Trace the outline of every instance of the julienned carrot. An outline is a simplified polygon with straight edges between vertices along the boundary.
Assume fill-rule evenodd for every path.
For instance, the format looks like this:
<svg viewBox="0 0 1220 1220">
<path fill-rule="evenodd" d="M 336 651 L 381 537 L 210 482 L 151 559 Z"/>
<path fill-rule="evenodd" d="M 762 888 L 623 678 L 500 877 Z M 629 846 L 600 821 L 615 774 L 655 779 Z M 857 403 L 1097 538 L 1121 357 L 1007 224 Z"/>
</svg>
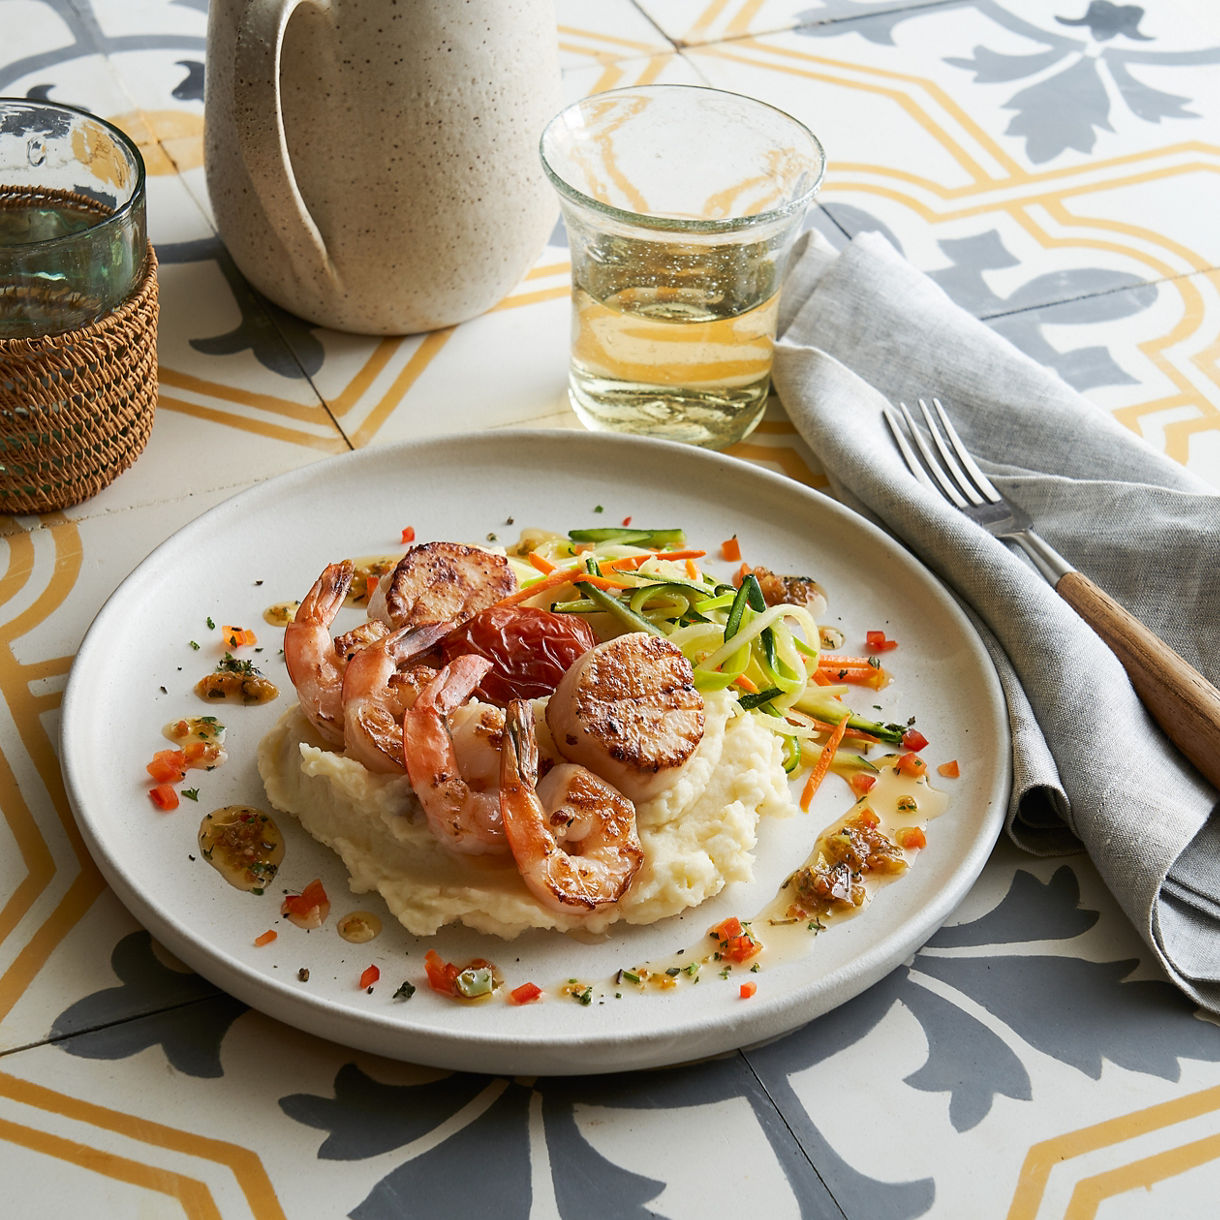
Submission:
<svg viewBox="0 0 1220 1220">
<path fill-rule="evenodd" d="M 650 559 L 658 558 L 670 561 L 684 560 L 689 561 L 707 556 L 705 550 L 662 551 L 651 550 L 645 553 L 624 556 L 616 559 L 602 561 L 600 565 L 603 571 L 624 570 L 633 570 L 641 566 Z"/>
<path fill-rule="evenodd" d="M 843 668 L 877 668 L 877 663 L 870 658 L 827 653 L 820 653 L 818 657 L 818 668 L 832 670 Z"/>
<path fill-rule="evenodd" d="M 633 582 L 618 580 L 585 572 L 573 578 L 572 584 L 589 584 L 601 589 L 636 589 L 641 586 Z"/>
<path fill-rule="evenodd" d="M 748 693 L 758 693 L 759 688 L 752 680 L 742 673 L 733 682 Z"/>
<path fill-rule="evenodd" d="M 521 588 L 501 599 L 496 605 L 501 606 L 510 606 L 528 599 L 538 593 L 567 584 L 589 583 L 601 588 L 625 589 L 638 587 L 633 583 L 617 581 L 609 578 L 596 576 L 588 572 L 582 564 L 561 569 L 557 569 L 545 575 L 539 580 Z"/>
<path fill-rule="evenodd" d="M 832 732 L 806 783 L 800 799 L 801 810 L 807 812 L 814 796 L 829 770 L 835 753 L 842 742 L 847 730 L 847 717 L 843 718 Z"/>
<path fill-rule="evenodd" d="M 528 561 L 536 569 L 544 574 L 548 574 L 556 570 L 556 566 L 535 552 L 528 553 Z"/>
<path fill-rule="evenodd" d="M 795 723 L 802 724 L 827 732 L 833 732 L 838 725 L 790 708 L 786 713 L 787 717 Z M 845 732 L 845 737 L 868 744 L 878 744 L 881 739 L 873 734 L 848 726 Z M 846 723 L 848 717 L 845 710 L 845 718 L 838 723 Z"/>
<path fill-rule="evenodd" d="M 869 685 L 878 688 L 883 686 L 889 681 L 889 673 L 879 664 L 866 658 L 842 656 L 831 654 L 819 654 L 815 675 L 824 675 L 840 682 Z"/>
<path fill-rule="evenodd" d="M 571 582 L 578 576 L 588 574 L 583 564 L 556 570 L 546 575 L 539 580 L 521 588 L 503 598 L 496 604 L 500 606 L 510 606 L 528 599 L 536 594 Z"/>
</svg>

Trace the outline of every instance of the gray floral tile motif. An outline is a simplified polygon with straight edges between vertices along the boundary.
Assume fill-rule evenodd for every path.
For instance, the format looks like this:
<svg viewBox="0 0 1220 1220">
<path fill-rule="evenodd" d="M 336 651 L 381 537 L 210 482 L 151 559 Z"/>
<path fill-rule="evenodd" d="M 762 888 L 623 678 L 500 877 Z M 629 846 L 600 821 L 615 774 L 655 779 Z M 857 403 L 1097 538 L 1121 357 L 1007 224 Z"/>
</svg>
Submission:
<svg viewBox="0 0 1220 1220">
<path fill-rule="evenodd" d="M 855 1168 L 822 1131 L 793 1088 L 793 1079 L 852 1046 L 865 1055 L 890 1010 L 899 1005 L 921 1025 L 929 1048 L 925 1062 L 901 1083 L 942 1099 L 951 1125 L 964 1133 L 986 1122 L 996 1100 L 1039 1101 L 1020 1049 L 1027 1046 L 1087 1079 L 1098 1080 L 1107 1064 L 1166 1081 L 1179 1080 L 1183 1060 L 1220 1062 L 1220 1041 L 1168 981 L 1133 978 L 1138 959 L 1092 960 L 1073 954 L 1074 943 L 1098 922 L 1099 912 L 1081 906 L 1076 873 L 1064 864 L 1045 882 L 1018 868 L 1002 901 L 978 919 L 943 929 L 905 965 L 857 998 L 771 1045 L 667 1071 L 526 1081 L 455 1073 L 418 1085 L 383 1084 L 349 1061 L 335 1074 L 332 1096 L 292 1092 L 279 1100 L 286 1117 L 324 1133 L 319 1160 L 356 1161 L 386 1155 L 449 1127 L 472 1103 L 475 1116 L 423 1151 L 405 1158 L 378 1181 L 351 1215 L 359 1220 L 452 1215 L 454 1182 L 462 1180 L 472 1155 L 501 1185 L 502 1214 L 528 1216 L 531 1196 L 531 1112 L 541 1113 L 554 1196 L 564 1220 L 644 1216 L 667 1183 L 623 1169 L 603 1157 L 579 1125 L 582 1108 L 609 1109 L 629 1121 L 632 1112 L 678 1110 L 732 1100 L 748 1103 L 804 1216 L 917 1217 L 936 1203 L 934 1177 L 884 1183 Z M 157 1045 L 173 1070 L 195 1079 L 221 1076 L 223 1040 L 245 1007 L 198 978 L 164 966 L 142 930 L 120 940 L 111 958 L 119 983 L 71 1004 L 54 1022 L 52 1036 L 64 1053 L 97 1060 L 119 1061 Z M 1070 1020 L 1057 1020 L 1048 1003 L 1070 1011 Z M 994 953 L 994 947 L 1024 945 L 1031 951 Z M 994 1019 L 986 1026 L 973 1014 L 981 1009 Z"/>
<path fill-rule="evenodd" d="M 664 1184 L 609 1164 L 588 1141 L 576 1121 L 582 1105 L 620 1111 L 677 1109 L 738 1096 L 749 1101 L 805 1216 L 914 1217 L 926 1214 L 936 1203 L 934 1178 L 885 1183 L 856 1170 L 823 1133 L 792 1087 L 792 1078 L 852 1046 L 866 1047 L 891 1009 L 901 1005 L 920 1023 L 929 1045 L 927 1061 L 902 1082 L 909 1088 L 942 1096 L 953 1128 L 963 1132 L 985 1123 L 998 1096 L 1018 1102 L 1038 1100 L 1018 1048 L 1028 1046 L 1087 1078 L 1098 1080 L 1106 1063 L 1170 1081 L 1179 1079 L 1183 1059 L 1220 1062 L 1220 1041 L 1167 981 L 1132 979 L 1138 960 L 1091 961 L 1071 954 L 1072 942 L 1095 925 L 1099 912 L 1080 907 L 1078 878 L 1065 864 L 1046 883 L 1019 868 L 999 905 L 976 920 L 944 929 L 906 965 L 851 1002 L 771 1045 L 717 1060 L 651 1075 L 643 1086 L 640 1074 L 521 1082 L 458 1074 L 419 1086 L 382 1085 L 350 1063 L 335 1076 L 333 1097 L 291 1093 L 279 1102 L 286 1116 L 327 1133 L 318 1157 L 347 1160 L 383 1155 L 435 1131 L 478 1097 L 486 1103 L 478 1118 L 418 1156 L 406 1159 L 381 1180 L 352 1214 L 358 1220 L 383 1220 L 409 1206 L 412 1216 L 447 1216 L 453 1205 L 452 1186 L 475 1145 L 482 1164 L 502 1185 L 503 1214 L 527 1216 L 530 1204 L 530 1152 L 525 1133 L 532 1096 L 539 1096 L 556 1200 L 564 1218 L 645 1216 Z M 1008 1041 L 972 1015 L 981 1007 L 1013 1035 Z M 1037 943 L 1037 952 L 994 954 L 992 947 Z M 1055 1020 L 1048 1002 L 1072 1010 L 1071 1020 Z"/>
<path fill-rule="evenodd" d="M 874 3 L 856 5 L 857 20 L 824 22 L 818 9 L 801 13 L 802 25 L 797 32 L 808 37 L 831 37 L 852 31 L 878 44 L 892 45 L 896 26 L 954 8 L 971 8 L 988 17 L 996 26 L 1044 49 L 1019 54 L 997 51 L 985 45 L 975 46 L 969 56 L 947 56 L 943 62 L 970 73 L 975 83 L 988 85 L 1038 78 L 1006 99 L 1002 107 L 1015 113 L 1005 133 L 1023 140 L 1028 158 L 1036 165 L 1050 161 L 1069 150 L 1088 154 L 1094 147 L 1098 131 L 1115 131 L 1114 124 L 1135 121 L 1158 124 L 1169 119 L 1194 120 L 1201 116 L 1189 108 L 1192 99 L 1156 88 L 1141 77 L 1141 69 L 1220 63 L 1220 47 L 1170 51 L 1153 48 L 1157 38 L 1141 30 L 1146 10 L 1140 5 L 1118 5 L 1106 0 L 1089 0 L 1086 6 L 1064 0 L 1065 15 L 1054 17 L 1054 26 L 1041 26 L 1021 15 L 1021 5 L 994 0 L 955 0 L 947 4 L 897 10 Z M 1127 113 L 1118 115 L 1111 96 L 1119 98 Z"/>
<path fill-rule="evenodd" d="M 56 24 L 66 28 L 69 36 L 61 46 L 14 60 L 0 67 L 0 95 L 12 95 L 15 82 L 44 71 L 49 72 L 66 61 L 89 55 L 101 54 L 110 55 L 126 51 L 146 49 L 178 49 L 195 52 L 202 58 L 206 41 L 204 37 L 178 34 L 131 34 L 111 36 L 103 31 L 92 5 L 86 0 L 41 0 L 42 5 L 56 15 Z M 206 0 L 174 0 L 184 7 L 206 12 Z M 30 96 L 43 96 L 35 90 L 47 91 L 57 86 L 39 83 L 30 90 Z M 73 104 L 73 99 L 68 96 L 57 96 L 55 100 Z"/>
<path fill-rule="evenodd" d="M 1003 901 L 980 919 L 941 930 L 914 958 L 861 996 L 772 1046 L 747 1056 L 848 1217 L 910 1217 L 926 1214 L 935 1196 L 928 1183 L 879 1184 L 846 1164 L 829 1144 L 788 1084 L 793 1075 L 871 1037 L 892 1006 L 903 1005 L 922 1027 L 930 1049 L 925 1064 L 903 1081 L 910 1088 L 945 1096 L 953 1129 L 966 1132 L 986 1121 L 996 1097 L 1038 1101 L 1018 1049 L 1023 1043 L 1088 1078 L 1098 1080 L 1106 1062 L 1169 1081 L 1179 1080 L 1182 1059 L 1220 1062 L 1220 1041 L 1168 981 L 1132 979 L 1138 959 L 1095 962 L 1071 955 L 1072 942 L 1095 924 L 1099 913 L 1079 906 L 1079 883 L 1070 866 L 1064 865 L 1045 883 L 1019 868 Z M 945 995 L 945 987 L 930 989 L 922 980 L 934 980 L 995 1018 L 1014 1036 L 1002 1038 Z M 1058 941 L 1063 951 L 992 954 L 991 946 Z M 1059 1021 L 1053 1005 L 1071 1015 Z"/>
<path fill-rule="evenodd" d="M 199 240 L 160 244 L 157 248 L 158 259 L 164 265 L 213 261 L 224 278 L 240 313 L 240 321 L 230 330 L 219 335 L 190 338 L 190 346 L 202 354 L 212 356 L 230 356 L 249 351 L 262 366 L 284 378 L 297 380 L 310 378 L 319 372 L 325 359 L 325 350 L 316 333 L 317 328 L 273 304 L 249 285 L 218 237 L 210 236 Z"/>
<path fill-rule="evenodd" d="M 382 1085 L 352 1064 L 344 1066 L 335 1077 L 333 1098 L 293 1093 L 279 1102 L 287 1117 L 328 1133 L 317 1154 L 321 1160 L 358 1160 L 391 1152 L 440 1128 L 473 1102 L 484 1103 L 478 1117 L 429 1150 L 405 1161 L 379 1181 L 352 1214 L 353 1220 L 391 1220 L 402 1215 L 439 1218 L 454 1215 L 454 1183 L 466 1179 L 472 1162 L 497 1183 L 496 1215 L 527 1218 L 533 1205 L 528 1111 L 539 1100 L 556 1206 L 564 1220 L 643 1220 L 658 1213 L 650 1206 L 667 1186 L 666 1182 L 620 1168 L 603 1157 L 582 1134 L 577 1118 L 582 1107 L 611 1108 L 619 1111 L 676 1109 L 743 1098 L 749 1102 L 806 1217 L 840 1216 L 838 1209 L 741 1058 L 734 1056 L 649 1075 L 632 1074 L 526 1082 L 460 1074 L 419 1086 Z M 725 1151 L 707 1148 L 707 1165 L 720 1165 Z"/>
<path fill-rule="evenodd" d="M 131 933 L 118 942 L 111 956 L 111 965 L 120 982 L 115 986 L 86 996 L 63 1011 L 53 1023 L 51 1035 L 69 1055 L 98 1060 L 120 1060 L 160 1044 L 169 1063 L 185 1076 L 213 1078 L 221 1076 L 220 1046 L 232 1022 L 247 1010 L 245 1005 L 223 993 L 197 975 L 166 967 L 156 956 L 149 934 L 143 930 Z"/>
<path fill-rule="evenodd" d="M 1131 273 L 1084 266 L 1031 277 L 1007 296 L 1000 296 L 988 284 L 986 272 L 1020 266 L 1020 260 L 1007 249 L 1000 234 L 992 228 L 959 238 L 944 238 L 937 243 L 951 265 L 928 273 L 950 298 L 1005 336 L 1014 346 L 1044 366 L 1054 369 L 1069 385 L 1082 392 L 1101 386 L 1132 384 L 1135 380 L 1120 367 L 1105 347 L 1094 345 L 1058 350 L 1043 334 L 1044 326 L 1089 325 L 1133 316 L 1153 306 L 1159 289 Z M 903 245 L 892 231 L 865 211 L 849 204 L 827 203 L 821 208 L 837 227 L 850 236 L 863 232 L 879 232 L 901 252 Z"/>
</svg>

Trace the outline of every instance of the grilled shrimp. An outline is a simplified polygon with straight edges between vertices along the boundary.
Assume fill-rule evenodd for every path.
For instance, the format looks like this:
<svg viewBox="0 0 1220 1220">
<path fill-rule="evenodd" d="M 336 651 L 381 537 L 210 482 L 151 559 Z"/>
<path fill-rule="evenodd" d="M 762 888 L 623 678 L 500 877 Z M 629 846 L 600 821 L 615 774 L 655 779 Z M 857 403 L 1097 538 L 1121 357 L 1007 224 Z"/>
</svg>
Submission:
<svg viewBox="0 0 1220 1220">
<path fill-rule="evenodd" d="M 503 713 L 490 705 L 465 703 L 492 663 L 485 658 L 468 654 L 454 659 L 423 689 L 403 717 L 402 744 L 406 772 L 434 835 L 449 849 L 468 854 L 502 852 L 507 849 L 496 786 Z"/>
<path fill-rule="evenodd" d="M 337 654 L 350 660 L 353 653 L 383 639 L 392 629 L 383 621 L 370 619 L 334 638 L 334 646 Z"/>
<path fill-rule="evenodd" d="M 512 700 L 508 708 L 500 758 L 499 802 L 504 831 L 524 884 L 543 905 L 562 913 L 585 915 L 621 899 L 641 865 L 643 855 L 637 831 L 634 804 L 611 785 L 582 766 L 561 762 L 537 783 L 538 757 L 532 706 L 524 700 Z"/>
<path fill-rule="evenodd" d="M 592 648 L 577 660 L 565 674 L 547 705 L 546 719 L 557 749 L 569 761 L 577 763 L 606 780 L 632 801 L 642 802 L 669 788 L 700 742 L 704 731 L 703 696 L 694 688 L 692 666 L 675 645 L 659 636 L 638 632 L 621 635 Z"/>
<path fill-rule="evenodd" d="M 300 604 L 293 621 L 286 626 L 284 638 L 285 661 L 303 711 L 323 739 L 335 747 L 344 744 L 342 693 L 344 658 L 336 652 L 329 628 L 343 605 L 353 577 L 354 567 L 350 561 L 328 565 Z"/>
<path fill-rule="evenodd" d="M 516 577 L 505 557 L 476 547 L 450 542 L 431 542 L 414 547 L 405 554 L 393 571 L 382 578 L 369 603 L 368 617 L 382 620 L 394 627 L 427 625 L 438 622 L 451 622 L 457 625 L 516 590 Z"/>
<path fill-rule="evenodd" d="M 424 664 L 407 664 L 432 647 L 449 631 L 449 623 L 420 628 L 401 628 L 354 652 L 349 657 L 342 685 L 342 697 L 346 753 L 374 772 L 390 773 L 404 771 L 402 718 L 419 694 L 436 676 L 436 670 Z"/>
</svg>

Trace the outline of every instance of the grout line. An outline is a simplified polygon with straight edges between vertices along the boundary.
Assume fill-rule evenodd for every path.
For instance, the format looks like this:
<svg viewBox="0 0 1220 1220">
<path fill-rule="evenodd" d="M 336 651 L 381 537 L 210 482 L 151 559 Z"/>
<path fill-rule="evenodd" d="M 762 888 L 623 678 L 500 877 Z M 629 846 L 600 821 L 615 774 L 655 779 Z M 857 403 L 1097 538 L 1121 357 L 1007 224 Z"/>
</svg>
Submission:
<svg viewBox="0 0 1220 1220">
<path fill-rule="evenodd" d="M 1220 267 L 1209 267 L 1201 270 L 1141 281 L 1137 283 L 1067 296 L 1011 309 L 1001 309 L 994 312 L 975 315 L 981 321 L 986 322 L 1048 309 L 1063 305 L 1118 295 L 1145 288 L 1153 288 L 1216 273 Z"/>
<path fill-rule="evenodd" d="M 789 1121 L 788 1117 L 771 1090 L 755 1068 L 746 1049 L 740 1049 L 738 1053 L 746 1067 L 773 1108 L 777 1117 L 798 1151 L 811 1170 L 838 1214 L 844 1220 L 849 1220 L 811 1156 L 809 1151 Z M 806 1216 L 806 1203 L 812 1204 L 799 1189 L 799 1184 L 789 1179 L 793 1194 L 801 1209 L 802 1217 Z M 803 1105 L 793 1096 L 794 1103 L 812 1126 L 813 1120 Z M 817 1213 L 819 1220 L 825 1220 L 824 1213 Z M 781 1169 L 786 1164 L 781 1160 Z"/>
<path fill-rule="evenodd" d="M 239 1004 L 229 993 L 217 988 L 210 994 L 106 1021 L 59 1035 L 52 1035 L 20 1045 L 0 1050 L 0 1060 L 25 1052 L 53 1045 L 58 1045 L 83 1037 L 136 1022 L 178 1012 L 200 1004 L 215 1001 L 218 997 Z"/>
<path fill-rule="evenodd" d="M 641 5 L 638 0 L 630 0 L 631 4 L 643 18 L 670 46 L 676 52 L 681 52 L 681 45 L 663 29 L 653 17 Z"/>
</svg>

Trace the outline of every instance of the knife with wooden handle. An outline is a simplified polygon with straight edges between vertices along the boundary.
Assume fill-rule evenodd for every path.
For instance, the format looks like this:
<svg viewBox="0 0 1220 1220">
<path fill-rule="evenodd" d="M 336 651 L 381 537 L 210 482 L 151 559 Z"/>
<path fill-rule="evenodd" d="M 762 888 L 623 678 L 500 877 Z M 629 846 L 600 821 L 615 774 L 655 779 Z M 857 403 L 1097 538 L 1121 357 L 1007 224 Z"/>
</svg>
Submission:
<svg viewBox="0 0 1220 1220">
<path fill-rule="evenodd" d="M 1055 585 L 1056 590 L 1078 613 L 1118 656 L 1142 702 L 1170 739 L 1212 785 L 1220 789 L 1220 692 L 1153 632 L 1078 570 L 1072 569 L 1060 576 Z"/>
</svg>

